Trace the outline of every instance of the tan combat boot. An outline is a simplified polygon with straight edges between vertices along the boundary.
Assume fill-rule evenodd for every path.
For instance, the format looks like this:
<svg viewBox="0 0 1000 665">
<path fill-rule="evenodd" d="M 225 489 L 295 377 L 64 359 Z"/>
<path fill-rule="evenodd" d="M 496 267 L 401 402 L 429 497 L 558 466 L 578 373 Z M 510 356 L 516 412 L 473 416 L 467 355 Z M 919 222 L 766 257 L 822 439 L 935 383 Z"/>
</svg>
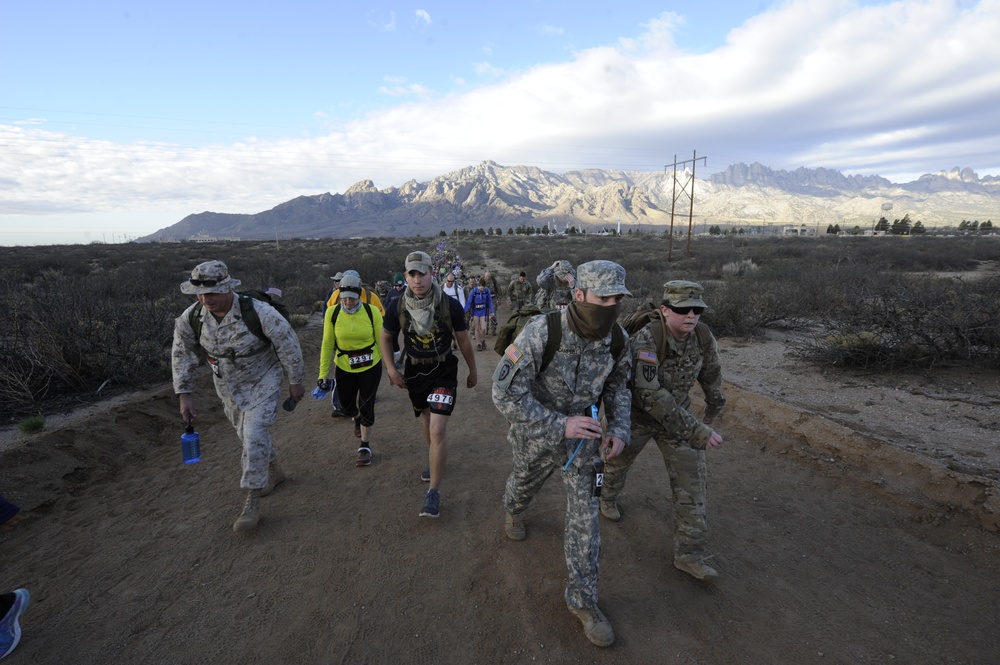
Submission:
<svg viewBox="0 0 1000 665">
<path fill-rule="evenodd" d="M 520 515 L 513 515 L 509 513 L 505 513 L 505 523 L 504 530 L 507 537 L 516 541 L 523 541 L 526 537 L 526 531 L 524 523 Z"/>
<path fill-rule="evenodd" d="M 602 498 L 599 503 L 600 513 L 606 518 L 615 522 L 622 520 L 622 516 L 615 500 L 607 501 Z"/>
<path fill-rule="evenodd" d="M 570 612 L 580 621 L 583 626 L 586 637 L 595 645 L 601 647 L 610 646 L 614 641 L 614 633 L 610 622 L 596 605 L 586 608 L 569 608 Z"/>
<path fill-rule="evenodd" d="M 286 479 L 285 475 L 277 460 L 274 460 L 269 464 L 267 485 L 260 491 L 260 496 L 263 497 L 268 495 L 274 491 L 275 487 Z"/>
<path fill-rule="evenodd" d="M 674 559 L 674 567 L 688 574 L 701 581 L 712 581 L 718 578 L 718 572 L 706 563 L 704 559 L 700 557 L 691 555 L 679 557 Z"/>
<path fill-rule="evenodd" d="M 242 513 L 233 525 L 234 532 L 251 530 L 257 527 L 259 520 L 259 497 L 262 490 L 249 490 L 247 496 L 245 505 Z"/>
</svg>

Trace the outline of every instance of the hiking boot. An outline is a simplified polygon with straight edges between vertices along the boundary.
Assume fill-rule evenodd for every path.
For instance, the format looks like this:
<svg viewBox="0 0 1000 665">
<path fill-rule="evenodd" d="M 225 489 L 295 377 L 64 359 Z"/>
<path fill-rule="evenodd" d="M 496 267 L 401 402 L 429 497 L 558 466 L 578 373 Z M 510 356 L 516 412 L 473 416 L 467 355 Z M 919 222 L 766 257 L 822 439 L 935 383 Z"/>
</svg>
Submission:
<svg viewBox="0 0 1000 665">
<path fill-rule="evenodd" d="M 599 503 L 600 513 L 608 520 L 616 522 L 622 519 L 621 513 L 617 505 L 616 501 L 606 501 L 602 498 Z"/>
<path fill-rule="evenodd" d="M 523 541 L 526 537 L 526 529 L 523 521 L 521 515 L 513 515 L 509 513 L 505 513 L 505 519 L 504 532 L 509 539 L 517 541 Z"/>
<path fill-rule="evenodd" d="M 277 460 L 270 462 L 268 470 L 268 478 L 267 485 L 260 492 L 260 496 L 263 497 L 268 495 L 273 492 L 276 486 L 286 480 L 286 477 Z"/>
<path fill-rule="evenodd" d="M 686 556 L 674 559 L 674 567 L 688 574 L 701 581 L 710 581 L 715 580 L 718 576 L 718 572 L 706 563 L 704 559 L 692 556 Z"/>
<path fill-rule="evenodd" d="M 372 453 L 370 449 L 371 448 L 363 447 L 358 449 L 358 456 L 356 462 L 356 466 L 370 466 L 372 459 Z"/>
<path fill-rule="evenodd" d="M 246 502 L 242 513 L 233 525 L 234 532 L 251 530 L 257 527 L 259 520 L 259 502 L 260 490 L 250 490 L 247 495 Z"/>
<path fill-rule="evenodd" d="M 610 646 L 614 641 L 614 633 L 611 624 L 598 607 L 595 605 L 588 608 L 569 608 L 570 612 L 580 621 L 583 626 L 586 637 L 595 645 L 601 647 Z"/>
<path fill-rule="evenodd" d="M 30 603 L 30 594 L 27 589 L 20 588 L 13 591 L 14 599 L 13 604 L 0 621 L 0 660 L 11 653 L 18 644 L 21 636 L 21 628 L 18 621 Z"/>
<path fill-rule="evenodd" d="M 438 518 L 440 510 L 440 495 L 438 490 L 431 488 L 427 493 L 420 513 L 419 514 L 420 517 Z"/>
<path fill-rule="evenodd" d="M 354 419 L 354 434 L 356 438 L 361 438 L 362 434 L 361 429 L 361 424 L 359 419 Z"/>
<path fill-rule="evenodd" d="M 429 483 L 430 481 L 430 470 L 428 465 L 421 473 L 420 477 L 421 481 Z"/>
</svg>

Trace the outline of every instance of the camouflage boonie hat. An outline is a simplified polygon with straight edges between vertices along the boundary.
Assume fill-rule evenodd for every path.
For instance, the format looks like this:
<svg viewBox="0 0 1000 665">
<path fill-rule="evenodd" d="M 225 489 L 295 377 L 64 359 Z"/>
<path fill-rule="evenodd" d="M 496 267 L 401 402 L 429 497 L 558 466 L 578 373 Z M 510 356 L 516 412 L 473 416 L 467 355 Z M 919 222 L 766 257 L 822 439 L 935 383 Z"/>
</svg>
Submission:
<svg viewBox="0 0 1000 665">
<path fill-rule="evenodd" d="M 242 281 L 232 278 L 229 274 L 228 267 L 221 261 L 214 260 L 200 263 L 192 270 L 190 279 L 179 286 L 183 294 L 194 295 L 212 293 L 227 293 L 240 285 Z"/>
<path fill-rule="evenodd" d="M 577 270 L 577 288 L 593 293 L 598 296 L 632 295 L 625 285 L 625 269 L 617 263 L 605 260 L 597 260 L 581 264 Z"/>
<path fill-rule="evenodd" d="M 701 284 L 695 282 L 683 280 L 672 280 L 664 284 L 664 291 L 663 300 L 667 302 L 674 307 L 708 307 L 706 303 L 702 300 L 702 296 L 704 289 Z"/>
</svg>

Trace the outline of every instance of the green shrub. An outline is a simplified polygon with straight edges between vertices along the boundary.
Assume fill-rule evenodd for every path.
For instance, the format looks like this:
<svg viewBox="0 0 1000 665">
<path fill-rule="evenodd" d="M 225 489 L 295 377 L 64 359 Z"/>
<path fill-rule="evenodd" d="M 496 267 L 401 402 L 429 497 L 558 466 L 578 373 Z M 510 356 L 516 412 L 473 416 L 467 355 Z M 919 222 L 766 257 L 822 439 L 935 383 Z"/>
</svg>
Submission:
<svg viewBox="0 0 1000 665">
<path fill-rule="evenodd" d="M 40 431 L 44 429 L 45 423 L 44 417 L 40 415 L 35 415 L 24 419 L 19 423 L 18 428 L 22 433 L 32 433 Z"/>
</svg>

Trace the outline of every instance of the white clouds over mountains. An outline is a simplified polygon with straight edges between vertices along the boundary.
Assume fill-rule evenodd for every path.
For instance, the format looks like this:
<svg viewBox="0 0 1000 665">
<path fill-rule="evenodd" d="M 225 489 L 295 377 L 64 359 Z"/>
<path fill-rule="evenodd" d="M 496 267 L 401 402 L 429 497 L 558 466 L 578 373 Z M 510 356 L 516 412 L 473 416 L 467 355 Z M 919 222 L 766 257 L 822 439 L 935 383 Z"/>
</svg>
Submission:
<svg viewBox="0 0 1000 665">
<path fill-rule="evenodd" d="M 385 80 L 381 72 L 373 72 L 373 84 L 396 104 L 355 119 L 324 136 L 254 137 L 195 148 L 156 142 L 118 143 L 89 139 L 83 131 L 46 129 L 35 117 L 0 123 L 0 215 L 37 215 L 56 212 L 146 209 L 176 210 L 180 216 L 197 211 L 256 212 L 302 194 L 339 191 L 366 177 L 382 187 L 432 176 L 487 159 L 504 164 L 528 164 L 555 171 L 591 167 L 654 171 L 696 149 L 710 158 L 710 172 L 740 161 L 758 161 L 774 168 L 829 167 L 848 173 L 877 174 L 899 181 L 953 166 L 972 167 L 981 174 L 1000 174 L 1000 123 L 995 122 L 1000 90 L 1000 0 L 960 3 L 949 0 L 905 1 L 866 7 L 842 0 L 794 0 L 755 17 L 730 33 L 724 45 L 704 53 L 683 52 L 673 38 L 684 24 L 670 13 L 651 19 L 640 33 L 600 47 L 576 51 L 564 62 L 546 63 L 515 73 L 481 62 L 476 71 L 496 77 L 495 84 L 464 86 L 463 92 L 437 93 L 419 81 Z M 424 9 L 412 14 L 425 28 L 437 25 Z M 542 24 L 540 32 L 559 35 L 562 29 Z"/>
</svg>

